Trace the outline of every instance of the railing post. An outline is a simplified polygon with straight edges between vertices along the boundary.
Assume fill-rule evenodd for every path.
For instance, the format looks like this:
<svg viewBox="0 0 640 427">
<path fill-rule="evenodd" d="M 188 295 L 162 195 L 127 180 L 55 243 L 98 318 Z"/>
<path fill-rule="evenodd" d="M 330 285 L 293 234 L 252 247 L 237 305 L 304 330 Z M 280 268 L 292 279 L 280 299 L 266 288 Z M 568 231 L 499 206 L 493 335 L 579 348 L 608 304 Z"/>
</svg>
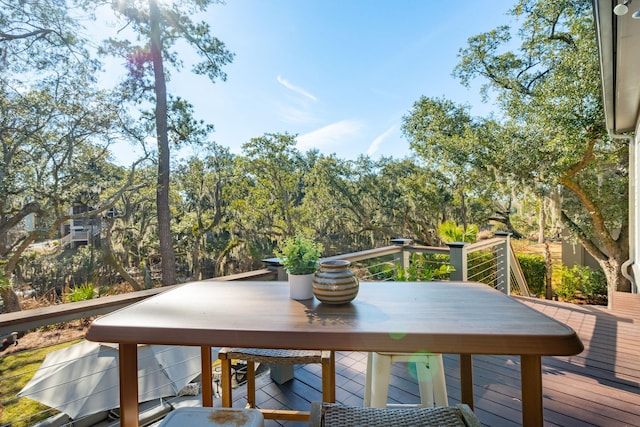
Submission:
<svg viewBox="0 0 640 427">
<path fill-rule="evenodd" d="M 277 281 L 284 281 L 288 280 L 288 276 L 286 270 L 281 263 L 279 258 L 275 257 L 273 258 L 263 259 L 262 262 L 264 262 L 268 270 L 277 271 Z"/>
<path fill-rule="evenodd" d="M 510 242 L 511 233 L 505 232 L 496 232 L 494 236 L 505 239 L 503 244 L 497 246 L 496 256 L 497 268 L 497 289 L 510 296 L 510 279 L 511 275 L 510 260 L 509 252 L 511 247 Z"/>
<path fill-rule="evenodd" d="M 465 247 L 466 247 L 467 243 L 463 242 L 451 242 L 446 244 L 450 247 L 450 264 L 454 267 L 455 271 L 450 273 L 450 279 L 453 281 L 467 281 L 467 255 Z"/>
<path fill-rule="evenodd" d="M 400 257 L 400 267 L 405 273 L 410 265 L 410 261 L 411 253 L 410 251 L 404 249 L 404 248 L 409 246 L 409 245 L 413 244 L 413 240 L 406 238 L 395 238 L 391 239 L 391 243 L 398 246 L 401 246 L 403 249 L 401 252 Z M 396 275 L 399 273 L 396 271 Z"/>
</svg>

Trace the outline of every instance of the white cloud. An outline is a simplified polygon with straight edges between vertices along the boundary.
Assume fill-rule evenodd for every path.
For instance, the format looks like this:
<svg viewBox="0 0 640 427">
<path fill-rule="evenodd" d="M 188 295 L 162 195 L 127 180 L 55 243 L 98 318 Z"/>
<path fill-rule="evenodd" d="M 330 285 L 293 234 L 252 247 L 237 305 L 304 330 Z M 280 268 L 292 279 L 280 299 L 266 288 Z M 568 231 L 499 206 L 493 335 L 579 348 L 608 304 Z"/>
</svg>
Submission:
<svg viewBox="0 0 640 427">
<path fill-rule="evenodd" d="M 280 120 L 286 123 L 293 124 L 304 124 L 308 125 L 310 123 L 316 122 L 317 120 L 313 112 L 308 108 L 304 106 L 286 105 L 279 105 L 279 110 Z"/>
<path fill-rule="evenodd" d="M 281 77 L 282 76 L 277 76 L 277 81 L 286 88 L 307 98 L 315 102 L 317 102 L 317 98 L 309 92 L 306 90 L 291 83 L 287 80 Z"/>
<path fill-rule="evenodd" d="M 395 131 L 396 127 L 397 126 L 393 125 L 383 133 L 376 137 L 370 145 L 367 151 L 367 155 L 371 155 L 375 154 L 378 150 L 379 147 L 384 141 L 386 139 Z"/>
<path fill-rule="evenodd" d="M 322 149 L 342 144 L 350 143 L 353 138 L 357 135 L 359 131 L 363 126 L 362 122 L 354 120 L 343 120 L 323 127 L 302 135 L 297 138 L 297 147 L 302 150 L 314 148 Z"/>
</svg>

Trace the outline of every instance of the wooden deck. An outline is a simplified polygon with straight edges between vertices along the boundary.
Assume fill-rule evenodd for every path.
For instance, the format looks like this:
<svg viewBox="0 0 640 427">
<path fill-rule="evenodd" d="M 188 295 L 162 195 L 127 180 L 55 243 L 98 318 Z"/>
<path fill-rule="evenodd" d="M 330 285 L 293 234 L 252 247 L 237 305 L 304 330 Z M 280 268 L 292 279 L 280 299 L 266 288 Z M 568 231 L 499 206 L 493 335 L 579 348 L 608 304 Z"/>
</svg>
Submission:
<svg viewBox="0 0 640 427">
<path fill-rule="evenodd" d="M 523 303 L 571 326 L 579 335 L 586 348 L 580 355 L 566 357 L 543 357 L 544 412 L 546 426 L 640 426 L 640 316 L 629 311 L 623 311 L 617 315 L 604 308 L 525 298 L 519 298 Z M 521 421 L 519 357 L 474 356 L 475 412 L 485 426 L 519 426 Z M 307 410 L 311 401 L 320 400 L 320 365 L 296 366 L 296 378 L 282 385 L 275 384 L 267 374 L 257 379 L 257 400 L 263 408 L 288 408 Z M 366 354 L 354 352 L 339 352 L 337 356 L 336 377 L 338 402 L 353 405 L 362 405 L 366 363 Z M 403 363 L 393 366 L 390 399 L 398 403 L 418 403 L 419 399 L 417 386 Z M 446 378 L 450 404 L 459 403 L 460 397 L 458 355 L 445 355 Z M 242 386 L 234 391 L 234 406 L 243 407 L 245 393 Z M 305 423 L 267 421 L 266 426 L 301 426 Z"/>
</svg>

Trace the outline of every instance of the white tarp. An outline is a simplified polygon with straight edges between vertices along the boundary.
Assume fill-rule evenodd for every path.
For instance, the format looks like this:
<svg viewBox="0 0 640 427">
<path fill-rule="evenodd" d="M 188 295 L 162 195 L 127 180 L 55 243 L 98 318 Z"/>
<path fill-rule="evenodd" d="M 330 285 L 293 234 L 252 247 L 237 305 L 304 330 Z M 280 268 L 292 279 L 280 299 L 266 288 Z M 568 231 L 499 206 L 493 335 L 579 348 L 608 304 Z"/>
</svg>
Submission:
<svg viewBox="0 0 640 427">
<path fill-rule="evenodd" d="M 119 388 L 118 349 L 117 345 L 83 341 L 69 347 L 49 353 L 35 375 L 17 395 L 30 398 L 57 409 L 75 419 L 97 412 L 119 407 Z M 138 353 L 139 402 L 143 402 L 166 396 L 174 396 L 187 384 L 199 375 L 201 370 L 200 347 L 145 345 L 139 345 Z"/>
</svg>

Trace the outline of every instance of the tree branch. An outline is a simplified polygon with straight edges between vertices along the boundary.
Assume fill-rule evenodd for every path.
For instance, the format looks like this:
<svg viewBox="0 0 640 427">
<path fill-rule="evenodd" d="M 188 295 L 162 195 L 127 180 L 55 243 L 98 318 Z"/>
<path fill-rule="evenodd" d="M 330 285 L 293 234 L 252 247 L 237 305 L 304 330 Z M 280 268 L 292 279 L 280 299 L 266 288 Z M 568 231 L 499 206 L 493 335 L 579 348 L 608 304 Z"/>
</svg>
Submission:
<svg viewBox="0 0 640 427">
<path fill-rule="evenodd" d="M 35 36 L 39 39 L 44 37 L 50 33 L 55 32 L 50 29 L 40 29 L 29 32 L 21 34 L 10 34 L 0 31 L 0 41 L 10 41 L 22 39 L 27 39 Z"/>
</svg>

